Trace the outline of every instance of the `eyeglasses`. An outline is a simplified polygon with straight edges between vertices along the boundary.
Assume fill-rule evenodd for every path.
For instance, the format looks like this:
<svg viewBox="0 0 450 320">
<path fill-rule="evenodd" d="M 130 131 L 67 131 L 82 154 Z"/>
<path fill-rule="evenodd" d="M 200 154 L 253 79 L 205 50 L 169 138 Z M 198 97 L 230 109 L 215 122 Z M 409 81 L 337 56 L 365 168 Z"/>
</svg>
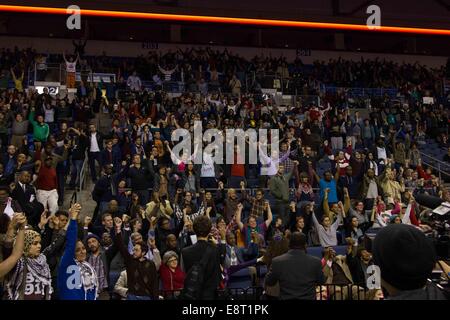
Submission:
<svg viewBox="0 0 450 320">
<path fill-rule="evenodd" d="M 177 258 L 173 258 L 171 259 L 170 259 L 166 262 L 169 263 L 174 262 L 179 260 Z"/>
</svg>

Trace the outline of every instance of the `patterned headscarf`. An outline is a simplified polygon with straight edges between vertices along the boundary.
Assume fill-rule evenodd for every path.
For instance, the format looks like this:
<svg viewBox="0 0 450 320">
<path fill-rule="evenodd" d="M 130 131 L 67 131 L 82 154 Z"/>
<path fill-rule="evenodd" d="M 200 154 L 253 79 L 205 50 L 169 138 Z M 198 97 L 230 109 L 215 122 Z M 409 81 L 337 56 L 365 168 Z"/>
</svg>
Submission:
<svg viewBox="0 0 450 320">
<path fill-rule="evenodd" d="M 26 284 L 21 284 L 26 278 L 25 272 L 30 273 L 35 280 L 41 283 L 41 286 L 44 290 L 45 299 L 50 300 L 52 292 L 53 292 L 51 284 L 51 276 L 50 269 L 47 262 L 46 256 L 41 253 L 38 257 L 32 258 L 28 256 L 30 248 L 36 237 L 41 236 L 38 232 L 31 230 L 25 230 L 24 250 L 25 256 L 20 258 L 17 263 L 16 266 L 10 276 L 6 287 L 8 295 L 8 299 L 13 300 L 21 299 L 21 292 Z"/>
<path fill-rule="evenodd" d="M 33 230 L 27 230 L 25 231 L 24 248 L 24 252 L 26 256 L 28 255 L 30 248 L 36 237 L 40 236 L 41 235 L 37 232 Z"/>
</svg>

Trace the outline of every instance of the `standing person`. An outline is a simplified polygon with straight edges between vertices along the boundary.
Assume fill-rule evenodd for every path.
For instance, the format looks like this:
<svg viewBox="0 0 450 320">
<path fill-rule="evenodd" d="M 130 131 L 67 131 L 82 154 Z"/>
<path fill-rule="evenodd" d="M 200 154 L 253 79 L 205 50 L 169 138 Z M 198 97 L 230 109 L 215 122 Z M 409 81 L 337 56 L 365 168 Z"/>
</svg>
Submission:
<svg viewBox="0 0 450 320">
<path fill-rule="evenodd" d="M 89 142 L 87 136 L 86 136 L 82 125 L 79 129 L 71 128 L 71 130 L 74 134 L 72 141 L 73 144 L 71 157 L 72 165 L 71 172 L 71 176 L 69 184 L 69 187 L 75 189 L 80 183 L 81 171 L 86 155 L 86 151 L 88 147 Z"/>
<path fill-rule="evenodd" d="M 109 300 L 108 284 L 109 268 L 111 260 L 113 259 L 116 253 L 115 245 L 109 246 L 106 250 L 101 244 L 100 238 L 96 235 L 91 233 L 86 236 L 86 243 L 89 250 L 87 261 L 95 270 L 98 278 L 99 289 L 99 293 L 98 300 Z M 85 222 L 86 225 L 86 219 Z"/>
<path fill-rule="evenodd" d="M 137 75 L 136 71 L 135 71 L 128 77 L 127 82 L 127 88 L 128 86 L 131 91 L 135 91 L 137 92 L 141 90 L 142 84 L 140 77 L 138 76 Z"/>
<path fill-rule="evenodd" d="M 70 219 L 66 235 L 66 247 L 59 266 L 57 279 L 59 296 L 60 300 L 96 300 L 99 285 L 97 275 L 95 270 L 86 260 L 87 256 L 86 249 L 82 241 L 77 239 L 78 225 L 77 221 L 81 210 L 81 205 L 76 203 L 69 209 Z"/>
<path fill-rule="evenodd" d="M 208 241 L 208 235 L 210 234 L 212 226 L 211 220 L 205 216 L 199 216 L 194 220 L 193 227 L 195 233 L 197 237 L 197 243 L 191 246 L 182 249 L 181 262 L 182 269 L 187 273 L 182 296 L 185 299 L 214 300 L 216 296 L 216 291 L 222 279 L 221 265 L 224 263 L 226 252 L 225 228 L 221 229 L 221 237 L 220 244 L 214 244 Z M 198 273 L 203 273 L 203 281 L 197 278 Z"/>
<path fill-rule="evenodd" d="M 41 114 L 36 116 L 36 120 L 34 119 L 35 115 L 35 109 L 36 108 L 32 107 L 28 119 L 31 124 L 32 124 L 33 128 L 33 133 L 34 141 L 39 143 L 41 144 L 46 142 L 48 138 L 50 132 L 49 125 L 44 122 L 44 118 Z"/>
<path fill-rule="evenodd" d="M 66 66 L 66 84 L 67 88 L 71 89 L 75 88 L 76 76 L 76 66 L 79 59 L 79 55 L 77 55 L 77 57 L 74 62 L 73 57 L 69 57 L 68 61 L 65 55 L 65 52 L 63 52 L 63 58 L 65 62 Z"/>
<path fill-rule="evenodd" d="M 57 175 L 55 167 L 53 167 L 53 159 L 51 156 L 47 156 L 43 163 L 37 161 L 36 173 L 39 175 L 35 183 L 37 191 L 36 194 L 37 199 L 44 207 L 46 209 L 48 208 L 51 214 L 55 214 L 58 209 Z"/>
<path fill-rule="evenodd" d="M 89 133 L 88 138 L 89 142 L 88 146 L 89 156 L 89 163 L 91 175 L 94 184 L 97 180 L 97 174 L 95 161 L 96 162 L 101 166 L 101 152 L 103 149 L 103 137 L 101 133 L 97 131 L 97 127 L 93 124 L 89 124 Z"/>
<path fill-rule="evenodd" d="M 293 232 L 290 237 L 289 246 L 290 250 L 286 253 L 273 259 L 270 270 L 266 276 L 265 284 L 269 286 L 273 286 L 278 283 L 280 287 L 280 300 L 286 300 L 298 299 L 305 300 L 314 300 L 316 295 L 315 290 L 316 286 L 324 283 L 324 278 L 321 263 L 319 259 L 306 254 L 306 237 L 303 233 L 297 232 Z"/>
<path fill-rule="evenodd" d="M 51 283 L 51 274 L 46 255 L 41 252 L 41 237 L 38 232 L 31 230 L 26 230 L 24 237 L 24 256 L 19 259 L 8 280 L 7 284 L 8 300 L 50 300 L 53 291 Z"/>
<path fill-rule="evenodd" d="M 337 230 L 339 226 L 343 220 L 343 215 L 345 215 L 345 210 L 343 204 L 339 202 L 339 210 L 336 210 L 337 216 L 336 222 L 332 223 L 332 219 L 331 215 L 324 214 L 322 218 L 322 224 L 320 224 L 314 212 L 311 212 L 312 216 L 312 220 L 318 234 L 319 239 L 321 246 L 325 248 L 327 247 L 338 246 L 337 234 Z M 327 198 L 324 198 L 325 202 Z"/>
<path fill-rule="evenodd" d="M 267 200 L 264 204 L 264 210 L 267 214 L 267 219 L 259 224 L 257 222 L 257 217 L 250 215 L 246 224 L 242 223 L 241 217 L 243 208 L 243 206 L 240 202 L 237 207 L 235 218 L 236 223 L 240 231 L 244 238 L 245 244 L 247 246 L 251 245 L 252 239 L 251 234 L 256 233 L 265 240 L 266 238 L 267 231 L 273 219 L 271 208 Z"/>
<path fill-rule="evenodd" d="M 147 245 L 143 242 L 137 242 L 134 246 L 132 255 L 130 254 L 124 244 L 121 231 L 122 224 L 122 220 L 116 217 L 114 220 L 116 233 L 115 244 L 123 257 L 126 266 L 128 290 L 127 295 L 127 300 L 154 300 L 158 298 L 158 280 L 156 267 L 154 262 L 146 258 L 146 255 L 149 249 Z"/>
<path fill-rule="evenodd" d="M 233 75 L 232 79 L 229 82 L 229 86 L 233 96 L 240 97 L 241 89 L 241 81 L 235 76 L 237 75 Z"/>
<path fill-rule="evenodd" d="M 28 131 L 29 121 L 23 119 L 23 115 L 21 113 L 17 113 L 15 117 L 12 122 L 11 135 L 12 133 L 11 140 L 11 144 L 15 146 L 17 149 L 21 149 L 23 145 L 24 141 L 27 137 L 26 136 Z"/>
<path fill-rule="evenodd" d="M 150 168 L 151 164 L 147 165 L 142 165 L 140 155 L 135 154 L 132 159 L 132 164 L 127 171 L 126 175 L 130 179 L 132 191 L 138 195 L 140 202 L 139 204 L 145 206 L 149 201 L 150 197 L 150 193 L 148 189 L 150 188 L 152 180 L 151 175 L 152 170 Z"/>
<path fill-rule="evenodd" d="M 424 233 L 413 227 L 405 224 L 391 224 L 380 230 L 375 237 L 373 245 L 373 253 L 374 263 L 380 268 L 381 274 L 381 285 L 389 294 L 387 298 L 391 300 L 445 300 L 444 296 L 435 285 L 426 283 L 431 274 L 437 261 L 435 250 L 431 241 L 427 239 Z"/>
<path fill-rule="evenodd" d="M 283 165 L 279 164 L 277 174 L 269 179 L 269 183 L 270 193 L 274 196 L 275 200 L 275 212 L 282 220 L 284 225 L 287 225 L 289 221 L 289 197 L 290 193 L 289 188 L 289 181 L 292 176 L 295 165 L 289 173 L 285 174 Z M 294 161 L 297 166 L 299 161 Z"/>
<path fill-rule="evenodd" d="M 28 223 L 34 226 L 38 224 L 40 215 L 44 209 L 42 205 L 36 198 L 36 192 L 33 186 L 30 184 L 31 180 L 31 173 L 28 171 L 22 171 L 19 175 L 18 180 L 14 187 L 11 191 L 11 197 L 19 203 L 27 217 Z"/>
</svg>

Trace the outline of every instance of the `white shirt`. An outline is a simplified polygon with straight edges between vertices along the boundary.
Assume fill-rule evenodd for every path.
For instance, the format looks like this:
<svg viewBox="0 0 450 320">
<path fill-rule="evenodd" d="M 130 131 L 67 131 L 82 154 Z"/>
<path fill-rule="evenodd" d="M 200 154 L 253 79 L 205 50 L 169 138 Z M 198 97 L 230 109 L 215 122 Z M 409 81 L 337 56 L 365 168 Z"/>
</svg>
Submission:
<svg viewBox="0 0 450 320">
<path fill-rule="evenodd" d="M 76 62 L 66 62 L 66 71 L 71 73 L 75 73 L 76 71 Z"/>
<path fill-rule="evenodd" d="M 371 180 L 369 184 L 366 198 L 369 199 L 376 199 L 378 196 L 378 190 L 376 182 L 373 180 Z"/>
<path fill-rule="evenodd" d="M 44 111 L 45 109 L 45 122 L 48 123 L 53 123 L 54 121 L 54 109 L 49 109 L 45 108 Z"/>
<path fill-rule="evenodd" d="M 97 133 L 91 133 L 91 139 L 90 152 L 100 152 L 100 151 L 97 140 L 96 135 L 97 137 Z"/>
<path fill-rule="evenodd" d="M 386 150 L 385 148 L 381 148 L 377 147 L 377 151 L 378 159 L 382 159 L 386 161 L 387 157 Z"/>
<path fill-rule="evenodd" d="M 141 87 L 141 81 L 139 77 L 131 75 L 131 76 L 128 77 L 127 81 L 127 85 L 129 86 L 131 90 L 135 91 L 139 91 Z"/>
</svg>

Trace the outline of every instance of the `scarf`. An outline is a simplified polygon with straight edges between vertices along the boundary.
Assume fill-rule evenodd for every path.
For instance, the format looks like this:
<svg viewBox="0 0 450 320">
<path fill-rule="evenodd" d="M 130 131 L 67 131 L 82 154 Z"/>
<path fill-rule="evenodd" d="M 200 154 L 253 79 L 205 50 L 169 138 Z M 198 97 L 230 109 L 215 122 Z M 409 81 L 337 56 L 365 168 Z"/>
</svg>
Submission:
<svg viewBox="0 0 450 320">
<path fill-rule="evenodd" d="M 80 269 L 80 274 L 82 286 L 84 288 L 85 296 L 85 300 L 87 300 L 87 292 L 90 290 L 95 290 L 95 297 L 97 297 L 98 293 L 98 280 L 97 275 L 95 271 L 91 265 L 87 262 L 83 261 L 84 262 L 80 262 L 76 261 L 77 265 Z"/>
<path fill-rule="evenodd" d="M 18 261 L 12 275 L 8 281 L 7 286 L 8 300 L 19 300 L 22 288 L 27 284 L 22 284 L 23 280 L 26 279 L 26 275 L 22 274 L 25 272 L 25 265 L 27 269 L 26 272 L 31 273 L 31 274 L 35 280 L 40 282 L 43 289 L 44 287 L 45 297 L 46 300 L 50 300 L 50 297 L 53 291 L 51 284 L 51 275 L 49 265 L 48 267 L 46 256 L 41 253 L 37 258 L 33 258 L 21 257 Z"/>
<path fill-rule="evenodd" d="M 260 228 L 258 224 L 257 224 L 256 228 L 252 228 L 249 226 L 247 226 L 246 240 L 246 244 L 249 245 L 251 242 L 251 233 L 253 232 L 257 232 L 259 236 L 260 234 Z"/>
</svg>

